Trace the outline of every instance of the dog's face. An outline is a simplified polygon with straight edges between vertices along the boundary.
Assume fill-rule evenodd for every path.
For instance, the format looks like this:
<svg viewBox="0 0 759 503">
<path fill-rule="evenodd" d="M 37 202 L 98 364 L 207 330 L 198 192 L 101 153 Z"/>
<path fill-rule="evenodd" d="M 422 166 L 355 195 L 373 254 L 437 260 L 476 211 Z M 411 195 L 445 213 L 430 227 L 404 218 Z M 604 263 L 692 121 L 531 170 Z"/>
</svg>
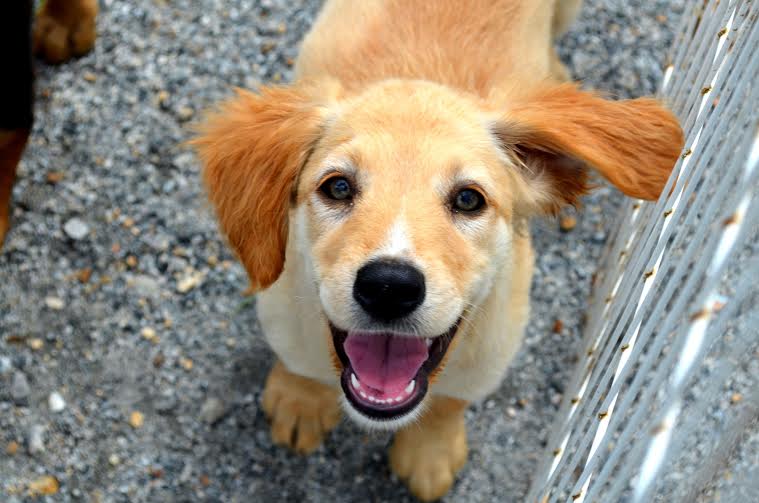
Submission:
<svg viewBox="0 0 759 503">
<path fill-rule="evenodd" d="M 297 188 L 296 224 L 303 229 L 298 246 L 310 255 L 321 304 L 333 334 L 334 346 L 342 367 L 342 384 L 348 403 L 366 419 L 386 421 L 408 417 L 424 398 L 431 377 L 439 370 L 467 310 L 482 301 L 496 272 L 507 265 L 512 233 L 513 184 L 494 136 L 487 130 L 481 109 L 438 86 L 401 83 L 380 85 L 344 103 L 330 120 L 300 176 Z"/>
<path fill-rule="evenodd" d="M 374 426 L 399 426 L 412 419 L 454 344 L 468 344 L 455 335 L 488 294 L 495 275 L 511 269 L 513 239 L 527 217 L 572 203 L 586 190 L 587 165 L 593 165 L 620 188 L 637 196 L 657 197 L 681 147 L 680 129 L 668 113 L 651 101 L 612 103 L 564 85 L 515 102 L 507 111 L 495 112 L 478 100 L 430 83 L 390 81 L 376 85 L 357 96 L 320 105 L 295 90 L 268 90 L 263 96 L 241 95 L 212 120 L 196 143 L 207 166 L 206 179 L 223 227 L 257 287 L 266 287 L 282 272 L 288 225 L 295 225 L 297 254 L 305 255 L 332 336 L 348 410 L 353 417 Z"/>
</svg>

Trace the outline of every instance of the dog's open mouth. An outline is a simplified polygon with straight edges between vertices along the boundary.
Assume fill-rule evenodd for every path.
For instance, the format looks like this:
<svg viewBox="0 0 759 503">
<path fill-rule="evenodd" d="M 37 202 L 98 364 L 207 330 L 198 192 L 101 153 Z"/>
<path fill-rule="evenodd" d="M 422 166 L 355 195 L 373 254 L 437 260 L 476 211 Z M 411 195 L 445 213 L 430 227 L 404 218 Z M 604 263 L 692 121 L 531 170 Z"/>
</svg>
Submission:
<svg viewBox="0 0 759 503">
<path fill-rule="evenodd" d="M 412 411 L 423 399 L 427 391 L 428 377 L 441 363 L 458 328 L 458 321 L 444 334 L 431 338 L 392 333 L 342 331 L 330 324 L 335 350 L 343 366 L 341 384 L 346 397 L 356 410 L 370 419 L 387 420 L 398 418 Z"/>
</svg>

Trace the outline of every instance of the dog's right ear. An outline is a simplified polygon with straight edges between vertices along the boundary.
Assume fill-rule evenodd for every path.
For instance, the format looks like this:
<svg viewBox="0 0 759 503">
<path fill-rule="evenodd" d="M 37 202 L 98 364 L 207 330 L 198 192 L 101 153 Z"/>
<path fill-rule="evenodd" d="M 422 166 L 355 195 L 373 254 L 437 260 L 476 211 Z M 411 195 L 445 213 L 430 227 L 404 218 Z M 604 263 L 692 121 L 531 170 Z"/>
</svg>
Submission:
<svg viewBox="0 0 759 503">
<path fill-rule="evenodd" d="M 212 203 L 215 207 L 220 225 L 248 273 L 253 291 L 266 288 L 278 278 L 284 266 L 288 227 L 288 212 L 297 175 L 305 163 L 321 132 L 324 110 L 315 105 L 304 92 L 296 88 L 275 87 L 262 89 L 259 94 L 238 90 L 236 96 L 223 103 L 217 111 L 209 115 L 190 144 L 196 149 L 204 165 L 203 177 Z"/>
</svg>

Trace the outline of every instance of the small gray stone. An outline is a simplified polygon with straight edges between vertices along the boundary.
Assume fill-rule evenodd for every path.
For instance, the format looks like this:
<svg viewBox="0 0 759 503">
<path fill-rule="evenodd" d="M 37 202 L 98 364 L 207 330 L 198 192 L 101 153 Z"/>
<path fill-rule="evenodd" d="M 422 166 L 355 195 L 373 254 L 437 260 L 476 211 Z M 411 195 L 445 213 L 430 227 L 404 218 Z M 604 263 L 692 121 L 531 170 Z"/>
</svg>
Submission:
<svg viewBox="0 0 759 503">
<path fill-rule="evenodd" d="M 48 404 L 51 411 L 55 413 L 63 411 L 66 406 L 66 402 L 59 392 L 54 391 L 49 395 L 48 400 Z"/>
<path fill-rule="evenodd" d="M 44 452 L 45 448 L 44 441 L 44 436 L 45 430 L 43 426 L 38 424 L 34 424 L 30 428 L 27 441 L 29 453 L 33 455 L 38 454 Z"/>
<path fill-rule="evenodd" d="M 18 405 L 24 405 L 28 404 L 28 400 L 31 390 L 26 375 L 20 371 L 16 371 L 13 376 L 10 392 L 12 400 Z"/>
<path fill-rule="evenodd" d="M 177 405 L 177 401 L 176 396 L 172 393 L 166 393 L 162 394 L 156 398 L 154 403 L 154 407 L 157 412 L 161 414 L 167 414 L 174 410 Z"/>
<path fill-rule="evenodd" d="M 226 406 L 220 399 L 213 397 L 209 397 L 202 406 L 200 412 L 200 419 L 206 423 L 212 425 L 219 421 L 227 412 Z"/>
<path fill-rule="evenodd" d="M 141 297 L 152 298 L 157 298 L 160 294 L 160 287 L 157 281 L 149 276 L 145 275 L 136 275 L 132 280 L 132 284 L 136 291 Z"/>
<path fill-rule="evenodd" d="M 176 111 L 177 118 L 181 121 L 186 121 L 192 118 L 195 112 L 194 109 L 188 106 L 180 106 Z"/>
<path fill-rule="evenodd" d="M 13 366 L 12 362 L 10 358 L 6 356 L 0 356 L 0 375 L 4 375 L 9 373 L 13 370 Z"/>
<path fill-rule="evenodd" d="M 80 240 L 86 237 L 89 232 L 89 228 L 87 224 L 80 219 L 75 217 L 70 219 L 64 224 L 63 229 L 67 236 L 75 240 Z"/>
</svg>

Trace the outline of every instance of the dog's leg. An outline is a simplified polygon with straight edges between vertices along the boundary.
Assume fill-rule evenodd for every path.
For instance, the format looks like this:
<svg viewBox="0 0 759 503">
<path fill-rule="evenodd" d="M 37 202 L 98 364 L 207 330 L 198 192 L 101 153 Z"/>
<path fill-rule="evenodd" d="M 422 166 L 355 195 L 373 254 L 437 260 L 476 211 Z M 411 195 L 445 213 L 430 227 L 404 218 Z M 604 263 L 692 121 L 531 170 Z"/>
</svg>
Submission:
<svg viewBox="0 0 759 503">
<path fill-rule="evenodd" d="M 312 379 L 297 375 L 290 371 L 278 360 L 267 378 L 262 400 L 263 409 L 271 421 L 271 433 L 274 443 L 289 447 L 302 454 L 308 454 L 318 447 L 327 433 L 337 425 L 341 416 L 338 398 L 339 391 L 335 388 L 320 383 Z"/>
<path fill-rule="evenodd" d="M 552 41 L 556 40 L 566 32 L 577 16 L 582 5 L 582 0 L 556 0 L 552 22 Z M 567 67 L 561 61 L 552 45 L 549 50 L 549 56 L 552 76 L 559 81 L 567 81 L 571 80 L 571 75 Z"/>
<path fill-rule="evenodd" d="M 419 421 L 401 430 L 396 434 L 389 453 L 390 467 L 398 477 L 405 481 L 413 494 L 422 501 L 431 501 L 440 498 L 449 490 L 453 483 L 455 475 L 465 464 L 468 450 L 464 417 L 464 412 L 468 404 L 461 400 L 436 395 Z"/>
<path fill-rule="evenodd" d="M 2 247 L 6 233 L 9 227 L 10 213 L 10 200 L 12 189 L 16 175 L 16 169 L 24 150 L 29 134 L 29 129 L 19 129 L 10 131 L 6 130 L 0 130 L 0 247 Z"/>
<path fill-rule="evenodd" d="M 39 54 L 50 63 L 60 63 L 74 56 L 80 56 L 90 51 L 94 45 L 96 36 L 96 18 L 98 10 L 98 0 L 47 0 L 37 16 L 34 31 L 34 41 L 35 53 Z"/>
</svg>

